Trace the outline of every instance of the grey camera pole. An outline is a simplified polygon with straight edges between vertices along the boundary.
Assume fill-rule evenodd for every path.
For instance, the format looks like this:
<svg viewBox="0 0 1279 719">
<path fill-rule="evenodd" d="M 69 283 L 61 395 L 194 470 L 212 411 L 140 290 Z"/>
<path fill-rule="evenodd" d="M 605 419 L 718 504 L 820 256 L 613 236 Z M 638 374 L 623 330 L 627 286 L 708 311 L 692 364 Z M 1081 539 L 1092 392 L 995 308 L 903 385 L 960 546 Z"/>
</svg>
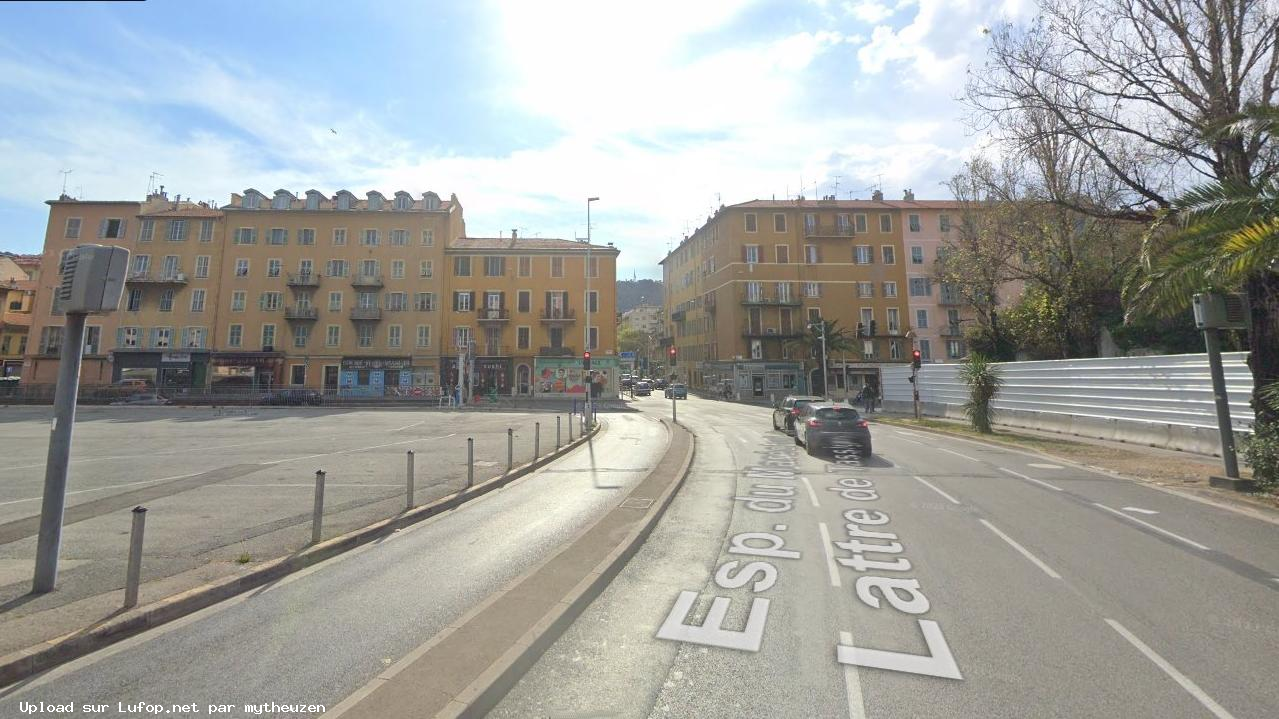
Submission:
<svg viewBox="0 0 1279 719">
<path fill-rule="evenodd" d="M 33 593 L 44 593 L 54 590 L 56 582 L 66 495 L 67 476 L 79 381 L 86 317 L 86 313 L 67 313 L 55 397 L 53 422 L 48 450 L 33 583 Z"/>
</svg>

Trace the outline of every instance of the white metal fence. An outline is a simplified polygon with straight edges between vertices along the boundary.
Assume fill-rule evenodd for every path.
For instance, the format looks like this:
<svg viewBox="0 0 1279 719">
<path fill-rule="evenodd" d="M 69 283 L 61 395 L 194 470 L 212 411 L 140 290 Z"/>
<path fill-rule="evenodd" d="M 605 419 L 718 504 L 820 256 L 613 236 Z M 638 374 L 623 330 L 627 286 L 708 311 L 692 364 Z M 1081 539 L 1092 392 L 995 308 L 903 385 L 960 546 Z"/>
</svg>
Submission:
<svg viewBox="0 0 1279 719">
<path fill-rule="evenodd" d="M 1000 423 L 1152 445 L 1218 455 L 1220 450 L 1213 397 L 1206 353 L 1139 357 L 998 363 L 1005 382 L 993 404 Z M 959 364 L 927 364 L 919 370 L 919 391 L 924 414 L 960 417 L 968 389 L 958 377 Z M 1223 353 L 1224 372 L 1235 433 L 1251 433 L 1255 416 L 1248 403 L 1254 386 L 1246 362 L 1246 353 Z M 887 410 L 910 411 L 913 400 L 909 366 L 883 369 L 883 397 Z"/>
</svg>

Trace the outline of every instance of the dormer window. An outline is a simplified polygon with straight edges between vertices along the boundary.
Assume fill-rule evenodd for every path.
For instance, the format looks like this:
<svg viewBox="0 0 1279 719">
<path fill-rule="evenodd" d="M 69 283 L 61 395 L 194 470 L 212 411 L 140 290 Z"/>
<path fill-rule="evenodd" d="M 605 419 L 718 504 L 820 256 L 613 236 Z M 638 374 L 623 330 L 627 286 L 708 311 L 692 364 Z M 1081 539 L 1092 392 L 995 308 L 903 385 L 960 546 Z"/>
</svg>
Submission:
<svg viewBox="0 0 1279 719">
<path fill-rule="evenodd" d="M 376 191 L 367 192 L 368 202 L 368 210 L 381 210 L 382 208 L 384 197 Z"/>
<path fill-rule="evenodd" d="M 259 209 L 262 196 L 261 194 L 254 190 L 247 190 L 244 195 L 242 201 L 242 207 L 246 209 Z"/>
<path fill-rule="evenodd" d="M 337 193 L 337 210 L 351 210 L 353 206 L 354 195 L 344 190 Z"/>
<path fill-rule="evenodd" d="M 440 198 L 436 193 L 427 191 L 423 196 L 423 205 L 425 210 L 438 210 L 440 207 Z"/>
<path fill-rule="evenodd" d="M 410 210 L 412 207 L 413 201 L 410 194 L 402 191 L 395 194 L 394 207 L 397 210 Z"/>
<path fill-rule="evenodd" d="M 323 195 L 317 191 L 312 190 L 306 193 L 306 201 L 305 208 L 308 210 L 318 210 Z"/>
<path fill-rule="evenodd" d="M 279 210 L 285 210 L 290 209 L 293 196 L 286 191 L 280 190 L 275 193 L 272 202 L 272 209 Z"/>
</svg>

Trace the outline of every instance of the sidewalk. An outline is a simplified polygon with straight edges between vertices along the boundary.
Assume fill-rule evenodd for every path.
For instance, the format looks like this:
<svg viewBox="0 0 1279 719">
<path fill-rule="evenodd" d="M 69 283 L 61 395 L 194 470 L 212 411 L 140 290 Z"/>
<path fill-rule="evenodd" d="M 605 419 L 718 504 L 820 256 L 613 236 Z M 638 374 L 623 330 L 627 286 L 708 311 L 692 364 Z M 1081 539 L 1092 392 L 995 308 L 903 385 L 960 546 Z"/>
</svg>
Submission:
<svg viewBox="0 0 1279 719">
<path fill-rule="evenodd" d="M 1279 508 L 1279 496 L 1267 493 L 1243 493 L 1211 487 L 1208 480 L 1211 475 L 1222 475 L 1224 471 L 1220 458 L 1122 442 L 997 425 L 993 435 L 980 435 L 963 421 L 931 417 L 916 420 L 909 414 L 877 412 L 866 417 L 872 421 L 955 435 L 978 441 L 1009 446 L 1086 466 L 1107 473 L 1171 489 L 1215 502 L 1262 511 L 1273 517 Z M 1241 470 L 1245 477 L 1251 476 L 1247 470 Z"/>
</svg>

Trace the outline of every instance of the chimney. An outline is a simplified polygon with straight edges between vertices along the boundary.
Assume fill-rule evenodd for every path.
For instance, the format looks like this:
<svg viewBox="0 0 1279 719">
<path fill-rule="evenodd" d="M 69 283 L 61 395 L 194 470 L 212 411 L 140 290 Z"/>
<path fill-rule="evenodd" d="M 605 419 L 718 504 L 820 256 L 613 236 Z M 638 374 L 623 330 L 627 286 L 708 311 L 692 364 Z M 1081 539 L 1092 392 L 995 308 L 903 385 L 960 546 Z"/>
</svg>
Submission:
<svg viewBox="0 0 1279 719">
<path fill-rule="evenodd" d="M 511 232 L 511 236 L 512 240 L 517 239 L 517 230 L 516 228 L 512 228 Z"/>
<path fill-rule="evenodd" d="M 883 192 L 880 190 L 875 190 L 872 194 L 872 200 L 877 201 L 883 201 Z"/>
<path fill-rule="evenodd" d="M 904 201 L 915 201 L 915 196 L 912 189 L 907 188 L 904 193 Z"/>
</svg>

